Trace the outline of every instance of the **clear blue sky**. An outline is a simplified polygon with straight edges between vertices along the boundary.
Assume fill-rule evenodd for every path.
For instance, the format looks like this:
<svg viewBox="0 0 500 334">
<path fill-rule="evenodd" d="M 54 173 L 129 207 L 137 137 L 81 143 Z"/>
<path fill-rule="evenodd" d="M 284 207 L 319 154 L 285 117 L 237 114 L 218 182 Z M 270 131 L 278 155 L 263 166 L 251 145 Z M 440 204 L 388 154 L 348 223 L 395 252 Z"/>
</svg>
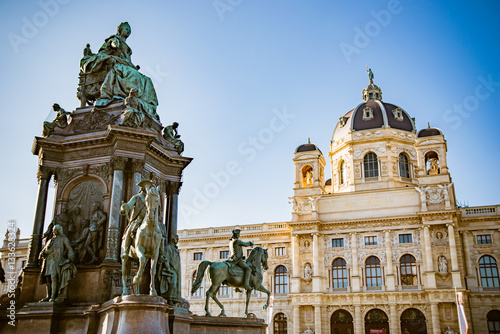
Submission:
<svg viewBox="0 0 500 334">
<path fill-rule="evenodd" d="M 55 101 L 68 111 L 79 106 L 76 94 L 79 61 L 86 42 L 95 52 L 121 21 L 128 21 L 133 28 L 128 43 L 133 50 L 132 61 L 154 80 L 160 105 L 158 111 L 164 126 L 176 120 L 186 148 L 184 155 L 195 158 L 185 172 L 180 197 L 179 229 L 290 220 L 292 211 L 287 198 L 293 195 L 293 151 L 309 137 L 327 154 L 332 133 L 338 118 L 361 102 L 361 91 L 367 84 L 366 64 L 373 69 L 376 84 L 382 88 L 384 100 L 401 106 L 416 119 L 419 130 L 429 123 L 442 129 L 448 142 L 448 163 L 458 199 L 473 205 L 500 204 L 498 168 L 500 161 L 498 152 L 500 115 L 497 102 L 500 96 L 499 1 L 437 1 L 325 1 L 255 0 L 111 1 L 26 1 L 4 0 L 0 2 L 0 98 L 2 105 L 1 139 L 2 143 L 0 232 L 6 229 L 8 220 L 16 219 L 24 237 L 31 234 L 37 187 L 37 158 L 31 154 L 33 138 L 41 135 L 42 123 L 50 114 L 51 106 Z M 227 169 L 227 164 L 238 164 L 237 173 L 214 187 L 213 176 Z M 294 115 L 270 131 L 270 125 L 276 113 Z M 256 150 L 250 138 L 260 136 Z M 49 203 L 47 214 L 50 220 L 53 205 Z M 209 198 L 205 202 L 196 196 L 200 193 Z"/>
</svg>

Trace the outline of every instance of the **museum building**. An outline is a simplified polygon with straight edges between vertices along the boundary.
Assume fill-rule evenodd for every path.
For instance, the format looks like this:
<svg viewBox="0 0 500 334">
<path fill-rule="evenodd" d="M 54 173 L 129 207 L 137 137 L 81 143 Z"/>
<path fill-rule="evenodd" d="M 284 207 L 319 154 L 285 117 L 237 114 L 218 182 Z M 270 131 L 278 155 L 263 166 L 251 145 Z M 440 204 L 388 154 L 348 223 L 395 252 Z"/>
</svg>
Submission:
<svg viewBox="0 0 500 334">
<path fill-rule="evenodd" d="M 500 333 L 500 287 L 498 269 L 500 258 L 500 205 L 460 208 L 457 204 L 446 155 L 447 145 L 442 130 L 433 127 L 417 130 L 414 119 L 402 108 L 382 100 L 382 91 L 372 79 L 362 93 L 363 102 L 339 118 L 332 135 L 329 152 L 330 172 L 325 171 L 326 159 L 318 147 L 309 142 L 296 148 L 293 160 L 295 171 L 293 189 L 291 221 L 198 229 L 179 230 L 182 274 L 182 296 L 189 300 L 191 313 L 205 315 L 205 293 L 210 283 L 208 276 L 193 296 L 189 293 L 201 261 L 223 261 L 229 258 L 229 240 L 235 227 L 241 230 L 241 239 L 268 249 L 268 270 L 264 273 L 263 285 L 270 290 L 273 298 L 271 313 L 262 309 L 267 297 L 265 293 L 253 291 L 249 308 L 257 317 L 270 320 L 270 333 L 360 334 L 365 333 L 431 333 L 435 334 L 460 332 L 457 305 L 457 292 L 463 294 L 465 315 L 470 333 Z M 245 296 L 224 285 L 217 291 L 217 297 L 224 306 L 227 316 L 239 317 L 244 314 Z M 221 309 L 210 300 L 210 312 L 215 316 Z M 250 247 L 244 251 L 249 255 Z"/>
</svg>

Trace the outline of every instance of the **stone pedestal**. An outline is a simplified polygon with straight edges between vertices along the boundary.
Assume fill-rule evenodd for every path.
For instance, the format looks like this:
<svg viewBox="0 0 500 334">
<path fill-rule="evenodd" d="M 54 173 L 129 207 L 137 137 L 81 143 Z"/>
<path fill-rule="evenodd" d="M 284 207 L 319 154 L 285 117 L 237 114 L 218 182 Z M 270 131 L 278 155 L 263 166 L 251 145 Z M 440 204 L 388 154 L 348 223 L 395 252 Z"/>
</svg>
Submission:
<svg viewBox="0 0 500 334">
<path fill-rule="evenodd" d="M 100 317 L 98 332 L 100 334 L 130 334 L 147 333 L 170 334 L 168 316 L 169 312 L 173 312 L 172 307 L 166 304 L 163 298 L 155 296 L 143 295 L 127 295 L 129 296 L 117 297 L 104 304 L 99 313 Z"/>
<path fill-rule="evenodd" d="M 234 333 L 257 334 L 265 334 L 267 326 L 263 319 L 250 319 L 244 318 L 222 317 L 203 317 L 193 316 L 191 326 L 191 334 L 230 334 Z"/>
</svg>

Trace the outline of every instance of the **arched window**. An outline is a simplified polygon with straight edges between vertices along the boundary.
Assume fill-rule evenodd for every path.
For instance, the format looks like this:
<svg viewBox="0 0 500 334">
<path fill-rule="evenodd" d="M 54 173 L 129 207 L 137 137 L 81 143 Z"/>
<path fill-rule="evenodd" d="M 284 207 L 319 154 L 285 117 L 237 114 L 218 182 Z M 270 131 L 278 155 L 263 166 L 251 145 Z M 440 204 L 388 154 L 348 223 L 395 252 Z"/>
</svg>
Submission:
<svg viewBox="0 0 500 334">
<path fill-rule="evenodd" d="M 273 325 L 274 329 L 273 333 L 276 334 L 287 334 L 287 320 L 286 316 L 282 313 L 277 313 L 274 317 Z"/>
<path fill-rule="evenodd" d="M 409 160 L 405 153 L 401 153 L 399 156 L 399 172 L 401 177 L 406 178 L 410 178 Z"/>
<path fill-rule="evenodd" d="M 389 333 L 389 325 L 388 318 L 385 312 L 379 309 L 372 309 L 366 314 L 365 319 L 365 329 L 367 333 Z"/>
<path fill-rule="evenodd" d="M 377 257 L 373 256 L 371 256 L 366 260 L 365 264 L 366 278 L 366 286 L 369 287 L 377 287 L 382 286 L 382 277 L 381 270 L 380 261 Z"/>
<path fill-rule="evenodd" d="M 341 185 L 345 183 L 345 162 L 342 160 L 339 165 L 339 185 Z"/>
<path fill-rule="evenodd" d="M 195 297 L 199 297 L 204 296 L 204 282 L 202 279 L 202 282 L 200 286 L 193 295 Z M 194 283 L 196 279 L 197 271 L 194 271 L 192 277 L 192 284 Z"/>
<path fill-rule="evenodd" d="M 378 177 L 379 174 L 378 169 L 378 164 L 377 155 L 372 152 L 368 152 L 364 157 L 364 174 L 365 178 Z"/>
<path fill-rule="evenodd" d="M 344 288 L 348 287 L 348 280 L 347 273 L 346 262 L 343 258 L 338 258 L 333 261 L 332 268 L 332 280 L 333 288 Z"/>
<path fill-rule="evenodd" d="M 401 257 L 400 261 L 401 281 L 401 285 L 418 285 L 417 273 L 417 269 L 415 257 L 409 254 L 406 254 Z"/>
<path fill-rule="evenodd" d="M 336 311 L 332 314 L 330 322 L 331 322 L 331 330 L 330 332 L 335 334 L 339 333 L 353 333 L 353 318 L 351 314 L 347 311 L 341 309 Z"/>
<path fill-rule="evenodd" d="M 481 279 L 481 283 L 482 287 L 498 287 L 500 286 L 498 269 L 496 261 L 492 256 L 486 255 L 481 257 L 479 261 L 479 266 Z"/>
<path fill-rule="evenodd" d="M 288 293 L 288 279 L 287 270 L 285 266 L 281 265 L 275 269 L 275 293 L 279 293 L 283 294 L 284 293 Z"/>
<path fill-rule="evenodd" d="M 420 310 L 413 308 L 409 308 L 404 311 L 401 315 L 401 333 L 427 333 L 426 322 L 425 316 Z"/>
<path fill-rule="evenodd" d="M 488 334 L 500 334 L 500 311 L 496 310 L 491 310 L 493 311 L 488 312 L 487 316 L 488 328 Z"/>
</svg>

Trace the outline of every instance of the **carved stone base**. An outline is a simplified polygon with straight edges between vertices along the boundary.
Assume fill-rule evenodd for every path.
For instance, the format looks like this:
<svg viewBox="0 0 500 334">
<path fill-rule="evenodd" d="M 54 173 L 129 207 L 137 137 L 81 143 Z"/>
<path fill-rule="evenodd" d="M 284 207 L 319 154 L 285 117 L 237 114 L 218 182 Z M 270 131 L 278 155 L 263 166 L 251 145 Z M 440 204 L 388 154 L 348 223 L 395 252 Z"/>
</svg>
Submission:
<svg viewBox="0 0 500 334">
<path fill-rule="evenodd" d="M 258 334 L 265 334 L 267 326 L 263 319 L 252 319 L 228 317 L 200 317 L 194 316 L 191 325 L 191 332 L 189 333 L 196 334 L 200 333 L 207 334 L 216 334 L 224 333 L 228 334 L 233 333 Z"/>
<path fill-rule="evenodd" d="M 172 307 L 166 304 L 163 298 L 155 296 L 143 295 L 127 295 L 129 296 L 118 297 L 104 304 L 100 311 L 99 333 L 106 333 L 132 334 L 143 333 L 147 333 L 170 334 L 168 317 L 168 313 L 172 311 Z"/>
</svg>

